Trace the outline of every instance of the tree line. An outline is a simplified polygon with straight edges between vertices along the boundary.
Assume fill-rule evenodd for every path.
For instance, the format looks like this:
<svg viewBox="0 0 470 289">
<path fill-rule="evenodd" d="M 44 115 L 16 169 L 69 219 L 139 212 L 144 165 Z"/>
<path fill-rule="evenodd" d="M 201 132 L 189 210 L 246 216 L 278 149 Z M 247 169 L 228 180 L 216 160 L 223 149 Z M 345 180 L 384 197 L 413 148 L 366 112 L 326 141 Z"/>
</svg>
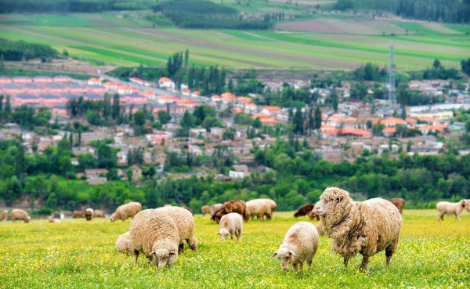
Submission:
<svg viewBox="0 0 470 289">
<path fill-rule="evenodd" d="M 78 12 L 85 13 L 92 13 L 108 11 L 139 10 L 147 9 L 156 3 L 154 0 L 136 0 L 132 1 L 120 0 L 42 0 L 44 1 L 28 0 L 17 1 L 11 0 L 2 0 L 0 7 L 0 13 L 46 13 L 44 12 L 53 13 Z"/>
<path fill-rule="evenodd" d="M 44 62 L 50 61 L 52 59 L 58 57 L 58 52 L 54 49 L 49 46 L 41 44 L 30 43 L 23 41 L 9 41 L 4 39 L 0 39 L 0 55 L 2 55 L 2 59 L 8 61 L 19 61 L 35 59 L 40 59 Z"/>
</svg>

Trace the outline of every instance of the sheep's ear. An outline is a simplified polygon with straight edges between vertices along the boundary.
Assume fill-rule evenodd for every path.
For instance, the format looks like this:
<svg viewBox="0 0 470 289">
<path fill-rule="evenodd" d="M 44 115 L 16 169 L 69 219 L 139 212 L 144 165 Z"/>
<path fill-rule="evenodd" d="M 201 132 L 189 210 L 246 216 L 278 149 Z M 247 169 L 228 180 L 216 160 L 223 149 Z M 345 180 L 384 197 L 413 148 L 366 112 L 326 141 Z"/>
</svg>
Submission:
<svg viewBox="0 0 470 289">
<path fill-rule="evenodd" d="M 295 256 L 297 255 L 292 251 L 289 251 L 289 254 Z"/>
<path fill-rule="evenodd" d="M 175 251 L 171 251 L 169 254 L 169 256 L 174 255 L 176 255 L 176 252 Z"/>
<path fill-rule="evenodd" d="M 277 250 L 276 253 L 275 251 L 271 257 L 272 259 L 272 257 L 277 256 Z"/>
<path fill-rule="evenodd" d="M 151 255 L 156 255 L 156 252 L 154 251 L 149 254 Z"/>
<path fill-rule="evenodd" d="M 338 203 L 342 201 L 342 198 L 339 197 L 335 199 L 335 202 Z"/>
</svg>

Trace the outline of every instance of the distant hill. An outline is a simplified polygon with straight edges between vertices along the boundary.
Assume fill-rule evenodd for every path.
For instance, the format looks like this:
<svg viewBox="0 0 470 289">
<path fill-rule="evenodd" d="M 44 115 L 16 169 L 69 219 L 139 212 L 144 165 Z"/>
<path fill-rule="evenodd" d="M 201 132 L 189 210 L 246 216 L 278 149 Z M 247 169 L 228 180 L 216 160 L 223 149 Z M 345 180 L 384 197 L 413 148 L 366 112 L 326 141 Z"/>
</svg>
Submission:
<svg viewBox="0 0 470 289">
<path fill-rule="evenodd" d="M 158 1 L 154 0 L 131 0 L 133 1 L 125 0 L 43 0 L 39 1 L 35 0 L 2 0 L 0 4 L 0 13 L 9 13 L 18 12 L 22 13 L 26 12 L 33 13 L 54 13 L 77 12 L 85 12 L 89 13 L 109 11 L 135 10 L 148 9 Z"/>
</svg>

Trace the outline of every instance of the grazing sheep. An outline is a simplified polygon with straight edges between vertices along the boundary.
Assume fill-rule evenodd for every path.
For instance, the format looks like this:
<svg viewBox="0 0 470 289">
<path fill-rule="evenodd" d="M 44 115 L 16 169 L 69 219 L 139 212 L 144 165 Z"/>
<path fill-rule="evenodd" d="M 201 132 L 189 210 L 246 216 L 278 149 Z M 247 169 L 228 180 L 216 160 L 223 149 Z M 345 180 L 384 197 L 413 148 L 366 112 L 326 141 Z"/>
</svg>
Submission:
<svg viewBox="0 0 470 289">
<path fill-rule="evenodd" d="M 123 221 L 128 220 L 126 219 L 130 217 L 132 218 L 140 211 L 141 211 L 142 206 L 140 203 L 136 202 L 132 202 L 119 206 L 116 210 L 110 217 L 111 222 L 115 222 L 114 221 L 119 219 Z"/>
<path fill-rule="evenodd" d="M 236 236 L 238 241 L 240 241 L 242 236 L 243 224 L 243 220 L 240 214 L 236 213 L 230 213 L 228 214 L 223 216 L 220 221 L 219 226 L 220 224 L 220 231 L 216 234 L 220 235 L 222 241 L 225 241 L 228 236 L 229 235 L 230 235 L 232 240 L 233 240 L 233 235 L 235 235 Z"/>
<path fill-rule="evenodd" d="M 224 215 L 234 212 L 238 213 L 243 216 L 244 220 L 248 221 L 249 218 L 246 211 L 246 204 L 244 201 L 240 200 L 233 200 L 231 201 L 225 202 L 217 212 L 215 212 L 211 219 L 212 220 L 216 221 L 218 223 L 220 222 L 220 218 Z"/>
<path fill-rule="evenodd" d="M 210 208 L 210 215 L 213 216 L 215 212 L 219 210 L 222 205 L 223 204 L 218 203 L 218 204 L 211 205 Z"/>
<path fill-rule="evenodd" d="M 58 219 L 56 219 L 51 216 L 48 217 L 48 222 L 51 223 L 60 223 L 60 220 Z"/>
<path fill-rule="evenodd" d="M 82 212 L 77 210 L 78 211 L 73 211 L 72 218 L 81 218 L 83 217 L 83 213 Z"/>
<path fill-rule="evenodd" d="M 206 215 L 204 214 L 210 214 L 210 206 L 204 205 L 206 206 L 202 206 L 201 208 L 203 217 L 204 216 Z"/>
<path fill-rule="evenodd" d="M 368 262 L 369 258 L 379 252 L 385 250 L 387 269 L 390 265 L 390 261 L 398 246 L 400 231 L 402 224 L 402 218 L 397 208 L 390 201 L 379 198 L 370 199 L 364 202 L 356 202 L 351 199 L 347 191 L 335 187 L 326 189 L 320 197 L 320 201 L 314 207 L 313 212 L 319 215 L 326 236 L 332 239 L 332 250 L 343 256 L 345 268 L 347 267 L 349 259 L 358 253 L 362 254 L 363 258 L 359 269 L 364 270 L 368 273 Z"/>
<path fill-rule="evenodd" d="M 395 205 L 398 209 L 400 213 L 401 214 L 402 214 L 404 205 L 405 205 L 405 200 L 402 198 L 393 198 L 395 199 L 391 199 L 390 202 Z"/>
<path fill-rule="evenodd" d="M 134 267 L 137 263 L 137 260 L 140 253 L 144 254 L 161 268 L 164 268 L 167 264 L 170 268 L 175 261 L 178 254 L 178 249 L 180 241 L 180 238 L 178 234 L 178 228 L 173 219 L 164 212 L 152 209 L 147 209 L 136 214 L 131 222 L 129 231 L 131 240 L 131 244 L 135 258 Z"/>
<path fill-rule="evenodd" d="M 15 222 L 18 220 L 22 220 L 26 223 L 29 223 L 31 220 L 31 218 L 26 211 L 19 209 L 14 209 L 11 211 L 12 221 Z"/>
<path fill-rule="evenodd" d="M 197 239 L 194 235 L 194 218 L 192 214 L 187 210 L 183 208 L 177 207 L 171 206 L 173 207 L 165 207 L 157 209 L 157 210 L 162 212 L 173 219 L 178 228 L 178 234 L 180 238 L 179 249 L 179 253 L 182 253 L 184 250 L 184 241 L 186 240 L 191 249 L 197 252 Z"/>
<path fill-rule="evenodd" d="M 165 204 L 164 207 L 172 207 L 172 205 L 170 204 Z"/>
<path fill-rule="evenodd" d="M 438 221 L 439 220 L 443 220 L 445 214 L 451 215 L 455 215 L 455 219 L 460 221 L 460 215 L 464 209 L 465 208 L 467 208 L 467 211 L 470 212 L 470 205 L 467 200 L 462 200 L 456 203 L 446 202 L 438 202 L 436 206 L 439 211 Z"/>
<path fill-rule="evenodd" d="M 119 253 L 128 254 L 134 253 L 133 252 L 131 245 L 131 241 L 130 232 L 126 232 L 126 233 L 120 235 L 117 240 L 116 243 L 116 248 Z"/>
<path fill-rule="evenodd" d="M 104 218 L 105 216 L 105 215 L 104 211 L 98 209 L 94 211 L 94 217 L 99 218 Z"/>
<path fill-rule="evenodd" d="M 0 213 L 0 222 L 4 220 L 7 221 L 7 216 L 8 212 L 9 211 L 5 210 L 4 211 Z"/>
<path fill-rule="evenodd" d="M 257 216 L 258 221 L 264 221 L 265 216 L 269 219 L 273 218 L 272 217 L 273 212 L 276 207 L 276 203 L 273 201 L 269 199 L 255 199 L 247 202 L 246 203 L 246 213 L 248 217 L 249 218 L 254 219 L 255 216 Z"/>
<path fill-rule="evenodd" d="M 301 216 L 307 216 L 312 220 L 316 218 L 318 221 L 320 220 L 319 216 L 312 212 L 313 209 L 315 205 L 315 203 L 310 203 L 312 204 L 307 204 L 300 207 L 298 209 L 294 214 L 294 217 L 297 218 Z"/>
<path fill-rule="evenodd" d="M 286 271 L 288 270 L 290 264 L 292 264 L 295 271 L 297 271 L 299 265 L 301 272 L 303 269 L 303 263 L 307 261 L 308 266 L 311 267 L 313 257 L 314 257 L 317 251 L 319 242 L 319 236 L 316 227 L 312 224 L 308 222 L 299 222 L 292 226 L 285 235 L 284 241 L 276 252 L 272 256 L 272 257 L 276 256 L 280 260 L 282 269 Z"/>
<path fill-rule="evenodd" d="M 94 210 L 90 208 L 87 208 L 85 212 L 85 217 L 87 221 L 91 221 L 94 213 Z"/>
</svg>

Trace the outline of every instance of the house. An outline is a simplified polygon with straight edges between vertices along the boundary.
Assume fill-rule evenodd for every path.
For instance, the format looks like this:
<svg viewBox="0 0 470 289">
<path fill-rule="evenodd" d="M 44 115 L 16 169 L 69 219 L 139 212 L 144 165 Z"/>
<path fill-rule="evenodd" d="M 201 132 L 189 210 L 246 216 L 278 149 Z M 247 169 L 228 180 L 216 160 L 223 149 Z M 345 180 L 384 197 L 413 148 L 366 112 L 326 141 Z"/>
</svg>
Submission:
<svg viewBox="0 0 470 289">
<path fill-rule="evenodd" d="M 22 76 L 17 76 L 12 79 L 13 84 L 22 85 L 32 83 L 32 79 L 30 77 Z"/>
<path fill-rule="evenodd" d="M 107 178 L 105 177 L 99 177 L 97 178 L 87 179 L 87 184 L 90 185 L 94 185 L 105 184 L 107 182 Z"/>
<path fill-rule="evenodd" d="M 431 121 L 438 125 L 439 121 L 444 121 L 449 120 L 453 118 L 453 111 L 430 111 L 428 112 L 423 112 L 411 113 L 411 117 L 417 118 L 423 120 L 429 119 L 433 119 L 436 121 Z"/>
<path fill-rule="evenodd" d="M 229 173 L 229 177 L 233 179 L 243 179 L 245 174 L 244 172 L 239 172 L 230 170 Z"/>
<path fill-rule="evenodd" d="M 390 137 L 394 135 L 395 135 L 396 131 L 397 131 L 396 127 L 387 127 L 383 129 L 382 132 L 386 137 Z"/>
<path fill-rule="evenodd" d="M 436 125 L 425 125 L 421 126 L 418 128 L 421 132 L 421 133 L 425 135 L 431 132 L 444 132 L 448 127 L 447 125 L 443 125 L 440 124 Z"/>
<path fill-rule="evenodd" d="M 120 85 L 119 83 L 111 82 L 106 82 L 102 85 L 107 88 L 105 89 L 116 91 Z"/>
<path fill-rule="evenodd" d="M 163 95 L 158 98 L 158 103 L 162 104 L 171 103 L 175 103 L 179 98 L 175 96 L 169 96 Z"/>
<path fill-rule="evenodd" d="M 108 172 L 108 170 L 106 169 L 86 169 L 85 171 L 85 175 L 87 179 L 94 179 L 98 178 L 102 176 L 106 176 Z"/>
<path fill-rule="evenodd" d="M 269 115 L 274 115 L 280 112 L 281 111 L 280 107 L 276 106 L 267 106 L 263 107 L 263 108 L 261 112 Z"/>
<path fill-rule="evenodd" d="M 160 88 L 164 88 L 174 90 L 175 88 L 175 83 L 170 79 L 166 77 L 161 77 L 158 82 Z"/>
<path fill-rule="evenodd" d="M 12 82 L 12 81 L 9 77 L 1 76 L 0 77 L 0 85 L 2 85 L 11 84 Z"/>
<path fill-rule="evenodd" d="M 221 97 L 220 96 L 215 94 L 215 95 L 212 96 L 211 99 L 213 102 L 220 102 L 221 101 Z"/>
<path fill-rule="evenodd" d="M 54 83 L 65 83 L 70 82 L 72 81 L 71 77 L 63 75 L 58 75 L 60 76 L 55 76 L 53 79 Z"/>
<path fill-rule="evenodd" d="M 234 171 L 238 172 L 242 172 L 246 174 L 249 173 L 249 170 L 247 165 L 233 165 Z"/>
<path fill-rule="evenodd" d="M 145 86 L 150 86 L 150 84 L 146 81 L 142 79 L 135 77 L 130 77 L 129 80 L 134 83 Z"/>
<path fill-rule="evenodd" d="M 171 135 L 170 133 L 166 132 L 157 132 L 150 134 L 146 134 L 146 136 L 145 136 L 147 141 L 154 144 L 160 144 L 164 141 L 167 142 Z"/>
<path fill-rule="evenodd" d="M 100 86 L 102 85 L 102 81 L 101 79 L 92 77 L 93 78 L 88 79 L 87 84 L 91 86 Z"/>
<path fill-rule="evenodd" d="M 142 177 L 142 169 L 136 165 L 134 165 L 131 167 L 133 175 L 132 176 L 133 181 L 139 181 Z"/>
<path fill-rule="evenodd" d="M 47 76 L 37 76 L 33 78 L 34 83 L 38 84 L 42 84 L 51 83 L 53 82 L 52 78 L 51 78 Z"/>
<path fill-rule="evenodd" d="M 406 125 L 407 123 L 406 121 L 400 118 L 390 117 L 380 120 L 374 120 L 373 122 L 374 124 L 378 123 L 382 124 L 386 127 L 396 127 L 396 125 Z"/>
<path fill-rule="evenodd" d="M 205 137 L 206 133 L 207 133 L 206 129 L 195 128 L 191 128 L 193 129 L 190 129 L 190 135 L 193 137 L 198 137 L 200 136 Z"/>
<path fill-rule="evenodd" d="M 156 98 L 156 93 L 152 91 L 142 91 L 144 92 L 140 92 L 139 94 L 145 97 L 150 100 L 152 100 Z"/>
</svg>

